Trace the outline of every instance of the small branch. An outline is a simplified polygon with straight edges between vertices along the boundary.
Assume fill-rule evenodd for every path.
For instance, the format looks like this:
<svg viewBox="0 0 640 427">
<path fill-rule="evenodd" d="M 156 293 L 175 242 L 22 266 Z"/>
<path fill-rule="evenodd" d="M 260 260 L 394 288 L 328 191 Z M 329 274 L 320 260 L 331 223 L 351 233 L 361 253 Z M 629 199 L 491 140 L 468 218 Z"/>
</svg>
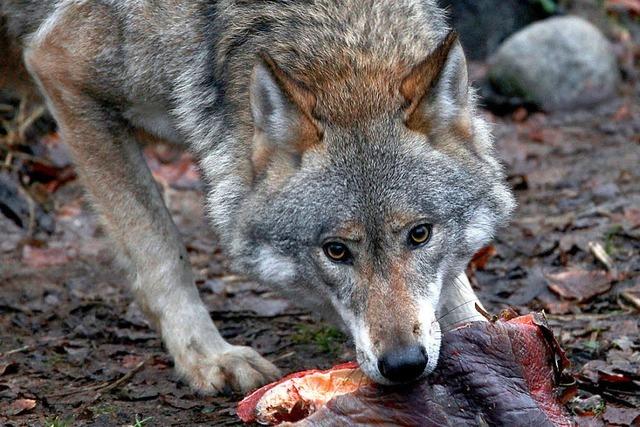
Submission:
<svg viewBox="0 0 640 427">
<path fill-rule="evenodd" d="M 545 314 L 549 320 L 559 321 L 578 320 L 592 321 L 608 319 L 621 316 L 633 314 L 633 310 L 629 310 L 627 311 L 617 311 L 608 313 L 600 314 L 590 314 L 586 313 L 561 315 Z"/>
<path fill-rule="evenodd" d="M 604 247 L 598 242 L 591 241 L 587 243 L 590 251 L 597 261 L 599 261 L 607 270 L 615 273 L 615 269 L 612 258 L 608 255 Z"/>
<path fill-rule="evenodd" d="M 292 352 L 289 352 L 279 356 L 272 359 L 271 360 L 272 363 L 275 363 L 282 360 L 287 359 L 295 355 L 297 353 L 294 351 L 290 351 Z"/>
<path fill-rule="evenodd" d="M 620 295 L 624 300 L 632 305 L 638 310 L 640 310 L 640 297 L 632 292 L 628 290 L 627 291 L 623 291 Z"/>
<path fill-rule="evenodd" d="M 103 397 L 104 395 L 126 383 L 134 377 L 137 372 L 141 370 L 144 365 L 151 359 L 151 357 L 147 357 L 136 365 L 129 371 L 121 377 L 113 382 L 101 386 L 97 388 L 86 388 L 77 391 L 95 390 L 96 394 L 86 402 L 82 406 L 80 412 L 84 411 L 88 406 L 94 403 Z"/>
<path fill-rule="evenodd" d="M 0 353 L 0 357 L 5 357 L 14 354 L 22 352 L 27 351 L 32 348 L 36 348 L 36 345 L 26 345 L 22 347 L 21 347 L 2 353 Z"/>
<path fill-rule="evenodd" d="M 39 342 L 34 343 L 20 347 L 0 353 L 0 358 L 4 358 L 10 355 L 34 350 L 39 347 L 43 345 L 50 345 L 48 344 L 63 342 L 69 338 L 65 336 L 63 337 L 56 337 L 45 339 Z"/>
</svg>

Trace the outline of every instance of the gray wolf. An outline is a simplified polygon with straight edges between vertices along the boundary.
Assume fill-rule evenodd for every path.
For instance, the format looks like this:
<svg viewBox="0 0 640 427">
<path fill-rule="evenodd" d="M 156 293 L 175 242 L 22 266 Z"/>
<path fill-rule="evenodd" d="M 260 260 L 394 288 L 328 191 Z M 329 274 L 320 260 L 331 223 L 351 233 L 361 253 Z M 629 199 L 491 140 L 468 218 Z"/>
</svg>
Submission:
<svg viewBox="0 0 640 427">
<path fill-rule="evenodd" d="M 462 271 L 474 252 L 490 240 L 496 228 L 505 223 L 515 203 L 493 151 L 489 127 L 477 113 L 474 93 L 469 87 L 463 50 L 434 0 L 217 0 L 0 0 L 4 63 L 15 66 L 6 78 L 15 78 L 22 63 L 43 97 L 73 155 L 85 187 L 132 276 L 132 291 L 154 327 L 159 331 L 179 373 L 199 391 L 215 392 L 230 388 L 244 392 L 279 376 L 278 369 L 250 348 L 230 345 L 220 336 L 198 294 L 183 244 L 139 151 L 139 131 L 187 147 L 197 155 L 205 183 L 208 215 L 236 269 L 256 280 L 266 283 L 330 319 L 337 319 L 353 337 L 359 362 L 367 375 L 381 384 L 409 382 L 433 370 L 437 363 L 442 325 L 477 317 L 473 305 L 477 300 Z"/>
</svg>

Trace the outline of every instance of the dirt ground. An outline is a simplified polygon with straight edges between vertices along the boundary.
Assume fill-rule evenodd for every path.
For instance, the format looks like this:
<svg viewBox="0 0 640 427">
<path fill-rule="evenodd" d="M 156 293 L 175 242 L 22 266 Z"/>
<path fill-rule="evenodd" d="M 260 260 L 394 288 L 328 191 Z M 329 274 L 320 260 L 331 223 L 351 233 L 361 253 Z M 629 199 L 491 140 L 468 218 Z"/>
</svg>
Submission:
<svg viewBox="0 0 640 427">
<path fill-rule="evenodd" d="M 496 144 L 520 203 L 512 223 L 499 232 L 495 243 L 470 265 L 469 272 L 483 302 L 492 313 L 511 306 L 521 313 L 543 309 L 573 364 L 576 383 L 563 389 L 563 399 L 581 425 L 629 425 L 640 422 L 640 188 L 640 90 L 627 84 L 619 98 L 594 110 L 550 115 L 519 110 L 505 117 L 496 117 Z M 16 205 L 0 212 L 0 424 L 10 426 L 100 426 L 237 425 L 234 406 L 241 396 L 213 397 L 195 395 L 174 377 L 171 360 L 133 302 L 124 274 L 112 265 L 111 245 L 93 216 L 61 142 L 53 134 L 42 138 L 27 135 L 28 141 L 18 141 L 10 151 L 0 151 L 2 179 L 20 178 Z M 332 365 L 355 358 L 349 342 L 336 329 L 262 287 L 229 272 L 214 235 L 206 225 L 200 205 L 202 191 L 190 156 L 163 146 L 146 148 L 148 159 L 188 247 L 200 292 L 223 336 L 233 343 L 251 345 L 286 372 Z"/>
</svg>

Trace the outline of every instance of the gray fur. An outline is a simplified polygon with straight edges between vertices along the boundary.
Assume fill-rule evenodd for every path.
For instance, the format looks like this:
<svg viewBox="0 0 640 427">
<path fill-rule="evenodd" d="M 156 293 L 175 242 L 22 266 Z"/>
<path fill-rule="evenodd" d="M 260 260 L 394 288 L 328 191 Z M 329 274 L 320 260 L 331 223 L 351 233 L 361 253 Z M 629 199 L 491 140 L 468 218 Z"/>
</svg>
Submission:
<svg viewBox="0 0 640 427">
<path fill-rule="evenodd" d="M 137 281 L 136 289 L 163 336 L 183 373 L 198 387 L 211 391 L 227 383 L 245 390 L 273 377 L 273 370 L 246 349 L 230 351 L 209 320 L 198 317 L 206 336 L 218 344 L 210 346 L 195 336 L 187 343 L 172 338 L 184 324 L 169 315 L 158 294 L 180 299 L 203 311 L 181 249 L 174 244 L 178 237 L 155 190 L 134 149 L 129 147 L 133 127 L 142 127 L 156 136 L 184 143 L 197 154 L 208 187 L 207 204 L 210 217 L 235 268 L 349 324 L 359 324 L 382 329 L 382 346 L 358 352 L 367 374 L 382 382 L 372 364 L 399 331 L 381 324 L 369 324 L 370 295 L 389 295 L 389 326 L 393 321 L 393 266 L 402 264 L 403 290 L 416 301 L 430 301 L 434 306 L 474 253 L 509 216 L 514 203 L 494 154 L 487 124 L 475 113 L 475 97 L 468 87 L 464 57 L 458 44 L 451 52 L 434 88 L 419 106 L 432 125 L 427 135 L 408 129 L 403 120 L 404 101 L 398 89 L 406 73 L 427 57 L 448 32 L 443 13 L 432 0 L 373 1 L 199 0 L 148 0 L 56 1 L 0 0 L 0 13 L 5 19 L 7 32 L 23 46 L 30 71 L 38 83 L 75 154 L 94 201 L 106 217 L 107 227 L 128 256 Z M 322 140 L 293 163 L 271 165 L 265 175 L 255 176 L 253 162 L 255 123 L 281 124 L 276 114 L 298 117 L 294 105 L 278 110 L 251 107 L 250 98 L 264 94 L 265 85 L 251 81 L 259 53 L 267 53 L 282 71 L 309 90 L 317 102 L 311 114 L 322 129 Z M 321 251 L 322 242 L 347 223 L 356 224 L 365 231 L 361 242 L 350 246 L 355 258 L 353 266 L 331 264 Z M 430 244 L 412 251 L 405 244 L 409 227 L 422 221 L 435 225 Z M 224 355 L 246 361 L 230 378 L 219 378 Z M 194 372 L 193 351 L 210 360 L 210 370 Z M 412 220 L 397 229 L 390 226 L 389 217 L 398 213 Z M 140 249 L 153 250 L 168 258 L 151 264 Z M 452 130 L 457 122 L 466 122 L 471 134 L 467 139 Z M 114 202 L 119 209 L 129 205 L 130 213 L 107 215 Z M 433 343 L 430 369 L 434 368 L 438 346 Z M 72 35 L 72 42 L 59 41 L 63 35 Z M 59 24 L 73 15 L 73 24 Z M 114 162 L 120 164 L 115 173 L 109 169 Z"/>
</svg>

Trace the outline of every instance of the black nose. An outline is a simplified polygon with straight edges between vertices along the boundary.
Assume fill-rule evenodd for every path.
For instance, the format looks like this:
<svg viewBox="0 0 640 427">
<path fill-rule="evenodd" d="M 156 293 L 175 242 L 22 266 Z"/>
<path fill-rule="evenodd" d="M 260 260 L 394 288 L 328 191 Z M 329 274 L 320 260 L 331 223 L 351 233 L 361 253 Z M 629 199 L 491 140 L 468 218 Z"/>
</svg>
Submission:
<svg viewBox="0 0 640 427">
<path fill-rule="evenodd" d="M 397 348 L 386 353 L 379 359 L 378 365 L 378 369 L 383 376 L 394 383 L 401 383 L 415 380 L 423 373 L 428 361 L 428 358 L 424 347 L 420 345 Z"/>
</svg>

